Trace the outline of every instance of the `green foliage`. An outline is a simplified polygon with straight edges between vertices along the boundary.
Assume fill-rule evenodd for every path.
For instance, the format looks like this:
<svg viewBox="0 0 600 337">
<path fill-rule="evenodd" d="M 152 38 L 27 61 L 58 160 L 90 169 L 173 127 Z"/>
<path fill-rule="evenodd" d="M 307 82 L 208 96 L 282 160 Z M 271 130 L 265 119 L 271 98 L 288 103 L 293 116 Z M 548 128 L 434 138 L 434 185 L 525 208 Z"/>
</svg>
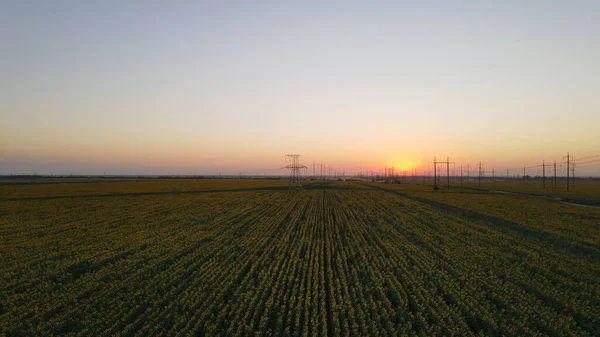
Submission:
<svg viewBox="0 0 600 337">
<path fill-rule="evenodd" d="M 395 185 L 335 182 L 326 186 L 309 186 L 303 191 L 288 191 L 284 182 L 205 181 L 122 182 L 49 185 L 2 186 L 0 190 L 0 330 L 0 335 L 165 336 L 582 336 L 600 335 L 600 211 L 546 201 L 480 193 L 457 193 Z"/>
</svg>

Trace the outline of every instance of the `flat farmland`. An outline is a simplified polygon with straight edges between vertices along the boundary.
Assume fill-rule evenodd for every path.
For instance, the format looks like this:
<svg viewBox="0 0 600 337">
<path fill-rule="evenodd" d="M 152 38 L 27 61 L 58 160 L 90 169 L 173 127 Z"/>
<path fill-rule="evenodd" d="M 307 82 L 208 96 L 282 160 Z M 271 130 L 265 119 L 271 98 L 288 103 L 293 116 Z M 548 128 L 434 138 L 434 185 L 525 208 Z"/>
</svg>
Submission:
<svg viewBox="0 0 600 337">
<path fill-rule="evenodd" d="M 515 180 L 503 181 L 505 180 L 492 181 L 483 181 L 480 186 L 476 181 L 463 182 L 463 188 L 468 189 L 478 189 L 488 191 L 499 191 L 516 193 L 560 199 L 569 202 L 579 203 L 594 206 L 600 206 L 600 181 L 596 180 L 576 180 L 575 185 L 571 180 L 569 189 L 567 190 L 565 180 L 558 181 L 555 188 L 552 185 L 552 181 L 547 178 L 545 187 L 541 179 L 524 181 Z M 460 183 L 456 179 L 451 185 L 451 187 L 460 188 Z M 445 180 L 441 184 L 441 188 L 445 187 Z"/>
<path fill-rule="evenodd" d="M 351 182 L 306 182 L 304 191 L 288 190 L 286 181 L 232 180 L 153 180 L 0 185 L 0 336 L 252 336 L 600 336 L 600 210 L 545 200 L 459 189 L 434 191 L 419 185 Z"/>
</svg>

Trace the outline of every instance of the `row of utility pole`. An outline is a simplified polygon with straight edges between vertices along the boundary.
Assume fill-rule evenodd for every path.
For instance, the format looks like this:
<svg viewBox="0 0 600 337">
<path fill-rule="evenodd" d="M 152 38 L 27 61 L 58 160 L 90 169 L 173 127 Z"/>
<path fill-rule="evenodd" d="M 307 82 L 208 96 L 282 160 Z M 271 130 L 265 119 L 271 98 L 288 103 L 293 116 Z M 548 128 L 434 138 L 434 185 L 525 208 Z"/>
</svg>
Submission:
<svg viewBox="0 0 600 337">
<path fill-rule="evenodd" d="M 392 168 L 385 167 L 384 170 L 384 181 L 385 181 L 391 180 L 391 182 L 395 182 L 396 180 L 396 173 L 393 166 Z"/>
<path fill-rule="evenodd" d="M 450 165 L 455 166 L 455 163 L 450 161 L 449 157 L 447 157 L 446 161 L 438 161 L 435 156 L 432 162 L 428 162 L 428 167 L 433 166 L 433 179 L 434 189 L 438 191 L 442 176 L 438 167 L 438 165 L 446 166 L 447 188 L 450 189 Z M 566 189 L 568 190 L 574 188 L 575 182 L 575 169 L 576 163 L 573 162 L 573 157 L 568 153 L 563 159 L 566 164 Z M 528 167 L 524 166 L 522 178 L 525 185 L 528 177 L 527 173 L 527 169 L 536 168 L 541 168 L 542 172 L 542 185 L 544 189 L 547 187 L 546 180 L 546 167 L 551 165 L 546 165 L 544 160 L 542 164 Z M 479 162 L 476 168 L 477 170 L 477 178 L 478 186 L 481 186 L 485 171 L 481 162 Z M 551 183 L 553 189 L 557 188 L 557 164 L 554 160 L 553 167 L 553 174 Z M 460 186 L 463 187 L 463 166 L 461 163 L 460 168 Z M 510 179 L 510 170 L 521 170 L 519 169 L 506 169 L 506 180 Z M 469 180 L 471 177 L 471 169 L 470 165 L 467 165 L 467 176 Z M 495 169 L 492 169 L 492 181 L 496 181 L 496 174 Z M 425 174 L 423 174 L 423 184 L 425 184 Z M 588 162 L 596 162 L 600 160 L 596 159 Z M 600 157 L 600 156 L 592 156 L 591 158 Z M 454 176 L 454 169 L 453 172 L 452 176 Z"/>
<path fill-rule="evenodd" d="M 322 180 L 324 179 L 328 180 L 332 178 L 336 180 L 339 178 L 345 177 L 345 170 L 339 170 L 335 168 L 329 166 L 325 166 L 321 160 L 320 164 L 313 161 L 312 167 L 313 171 L 312 178 L 317 179 L 318 178 Z"/>
</svg>

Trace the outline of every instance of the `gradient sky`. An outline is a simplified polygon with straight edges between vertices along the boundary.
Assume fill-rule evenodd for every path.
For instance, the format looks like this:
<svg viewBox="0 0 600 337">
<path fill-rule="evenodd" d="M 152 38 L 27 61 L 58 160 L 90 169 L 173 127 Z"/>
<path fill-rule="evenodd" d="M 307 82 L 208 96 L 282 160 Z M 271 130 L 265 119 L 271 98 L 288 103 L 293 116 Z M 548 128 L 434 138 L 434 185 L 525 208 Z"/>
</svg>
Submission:
<svg viewBox="0 0 600 337">
<path fill-rule="evenodd" d="M 301 153 L 304 164 L 317 160 L 350 173 L 387 166 L 424 169 L 433 156 L 449 157 L 458 163 L 484 162 L 487 169 L 532 165 L 561 159 L 569 150 L 576 158 L 600 154 L 600 1 L 421 1 L 417 2 L 323 1 L 56 1 L 3 1 L 0 5 L 0 173 L 146 174 L 233 173 L 278 173 L 285 153 Z M 588 168 L 590 174 L 600 175 L 599 166 Z"/>
</svg>

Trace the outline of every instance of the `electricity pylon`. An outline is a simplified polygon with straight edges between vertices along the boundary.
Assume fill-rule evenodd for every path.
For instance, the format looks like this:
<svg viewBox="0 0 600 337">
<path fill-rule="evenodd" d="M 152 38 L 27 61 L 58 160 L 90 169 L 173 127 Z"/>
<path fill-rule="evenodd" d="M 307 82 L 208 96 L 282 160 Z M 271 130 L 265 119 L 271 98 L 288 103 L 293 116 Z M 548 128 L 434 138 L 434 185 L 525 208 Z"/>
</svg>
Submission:
<svg viewBox="0 0 600 337">
<path fill-rule="evenodd" d="M 308 168 L 304 165 L 299 164 L 299 154 L 286 154 L 285 157 L 287 163 L 289 164 L 281 168 L 290 170 L 289 183 L 289 189 L 302 189 L 301 181 L 300 178 L 301 174 L 300 170 Z"/>
</svg>

